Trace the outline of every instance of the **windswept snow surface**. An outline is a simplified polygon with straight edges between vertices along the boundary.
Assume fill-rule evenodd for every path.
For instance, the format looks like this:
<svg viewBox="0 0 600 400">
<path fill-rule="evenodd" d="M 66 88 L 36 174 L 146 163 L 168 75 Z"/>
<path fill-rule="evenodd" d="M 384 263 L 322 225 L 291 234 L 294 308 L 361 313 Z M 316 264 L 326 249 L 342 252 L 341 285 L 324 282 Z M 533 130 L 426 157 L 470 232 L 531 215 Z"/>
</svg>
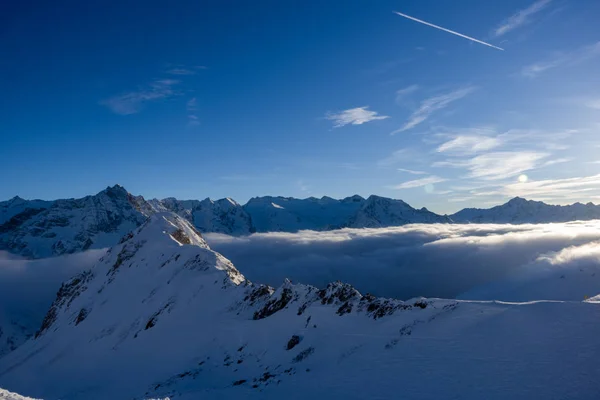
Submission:
<svg viewBox="0 0 600 400">
<path fill-rule="evenodd" d="M 405 302 L 360 294 L 353 286 L 337 282 L 320 289 L 286 281 L 276 289 L 249 282 L 227 259 L 212 251 L 186 220 L 174 214 L 160 212 L 113 248 L 90 270 L 63 284 L 36 337 L 0 359 L 0 387 L 49 400 L 174 398 L 183 400 L 236 398 L 271 399 L 343 398 L 470 399 L 596 399 L 600 389 L 600 346 L 596 345 L 600 332 L 600 305 L 592 301 L 537 301 L 517 303 L 414 298 Z"/>
</svg>

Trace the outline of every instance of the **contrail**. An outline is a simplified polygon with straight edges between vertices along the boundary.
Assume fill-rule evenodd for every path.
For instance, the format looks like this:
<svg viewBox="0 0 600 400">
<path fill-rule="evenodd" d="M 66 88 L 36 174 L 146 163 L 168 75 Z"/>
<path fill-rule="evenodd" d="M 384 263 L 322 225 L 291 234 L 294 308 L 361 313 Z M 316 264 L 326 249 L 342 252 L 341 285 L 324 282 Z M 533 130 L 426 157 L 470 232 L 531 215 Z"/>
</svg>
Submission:
<svg viewBox="0 0 600 400">
<path fill-rule="evenodd" d="M 455 35 L 490 47 L 499 50 L 504 51 L 504 49 L 485 42 L 479 40 L 462 34 L 430 23 L 396 11 L 394 13 L 406 18 L 435 28 Z"/>
</svg>

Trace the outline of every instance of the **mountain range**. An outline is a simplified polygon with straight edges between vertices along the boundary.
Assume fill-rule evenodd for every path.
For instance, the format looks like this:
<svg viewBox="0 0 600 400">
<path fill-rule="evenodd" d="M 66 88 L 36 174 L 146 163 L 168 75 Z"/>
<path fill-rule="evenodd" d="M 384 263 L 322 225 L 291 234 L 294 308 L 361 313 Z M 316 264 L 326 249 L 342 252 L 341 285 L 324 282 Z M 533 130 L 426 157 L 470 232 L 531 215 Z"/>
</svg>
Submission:
<svg viewBox="0 0 600 400">
<path fill-rule="evenodd" d="M 268 196 L 251 198 L 244 206 L 229 198 L 217 200 L 180 200 L 173 198 L 147 200 L 129 193 L 121 186 L 115 185 L 96 194 L 79 199 L 64 199 L 52 201 L 24 200 L 18 197 L 0 203 L 0 249 L 28 257 L 37 258 L 72 253 L 92 248 L 105 248 L 111 246 L 126 233 L 139 226 L 150 216 L 159 212 L 173 212 L 189 221 L 199 232 L 213 232 L 238 236 L 261 232 L 296 232 L 302 230 L 314 230 L 319 231 L 346 228 L 377 228 L 417 223 L 509 223 L 513 224 L 559 222 L 596 219 L 600 218 L 600 207 L 591 203 L 565 206 L 548 205 L 542 202 L 530 201 L 517 197 L 502 205 L 487 209 L 464 209 L 452 215 L 438 215 L 424 208 L 416 209 L 403 201 L 372 195 L 366 199 L 357 195 L 338 200 L 329 197 L 300 199 Z"/>
<path fill-rule="evenodd" d="M 48 400 L 153 399 L 200 399 L 245 398 L 277 399 L 336 398 L 353 399 L 376 398 L 438 398 L 489 399 L 568 398 L 593 399 L 600 391 L 597 338 L 600 333 L 598 297 L 582 302 L 531 302 L 523 304 L 417 298 L 403 301 L 362 294 L 348 284 L 334 282 L 321 289 L 285 280 L 279 288 L 249 282 L 228 259 L 212 250 L 188 220 L 172 212 L 157 212 L 111 247 L 92 267 L 62 284 L 35 336 L 0 359 L 0 387 Z"/>
</svg>

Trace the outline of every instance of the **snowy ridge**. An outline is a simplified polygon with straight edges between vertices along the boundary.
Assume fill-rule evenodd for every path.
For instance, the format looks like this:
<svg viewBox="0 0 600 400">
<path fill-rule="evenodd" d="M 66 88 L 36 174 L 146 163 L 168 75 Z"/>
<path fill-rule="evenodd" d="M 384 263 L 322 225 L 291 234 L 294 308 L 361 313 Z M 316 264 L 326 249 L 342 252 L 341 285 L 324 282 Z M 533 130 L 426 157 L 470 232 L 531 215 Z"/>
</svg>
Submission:
<svg viewBox="0 0 600 400">
<path fill-rule="evenodd" d="M 418 298 L 406 302 L 363 295 L 349 285 L 337 281 L 322 289 L 286 281 L 277 289 L 249 282 L 227 259 L 209 249 L 199 233 L 184 218 L 172 213 L 158 213 L 121 240 L 90 270 L 64 283 L 36 336 L 0 360 L 0 386 L 45 399 L 170 398 L 189 400 L 200 398 L 343 398 L 347 399 L 390 398 L 400 393 L 409 398 L 434 399 L 448 397 L 502 399 L 506 398 L 527 399 L 534 395 L 552 399 L 568 398 L 593 399 L 600 390 L 597 337 L 600 332 L 600 307 L 594 302 L 542 302 L 516 303 L 482 302 Z"/>
</svg>

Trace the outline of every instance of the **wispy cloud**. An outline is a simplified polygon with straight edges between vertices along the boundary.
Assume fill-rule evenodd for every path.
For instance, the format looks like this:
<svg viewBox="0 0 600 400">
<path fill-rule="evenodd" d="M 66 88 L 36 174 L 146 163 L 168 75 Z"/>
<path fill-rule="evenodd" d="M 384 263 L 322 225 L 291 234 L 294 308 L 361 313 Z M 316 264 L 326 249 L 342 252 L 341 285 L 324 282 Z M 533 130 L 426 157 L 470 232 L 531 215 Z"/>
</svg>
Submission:
<svg viewBox="0 0 600 400">
<path fill-rule="evenodd" d="M 188 69 L 182 68 L 174 68 L 167 71 L 165 71 L 169 74 L 176 75 L 192 75 L 196 74 L 196 71 Z"/>
<path fill-rule="evenodd" d="M 411 150 L 404 148 L 395 151 L 389 156 L 385 158 L 378 161 L 377 165 L 381 167 L 388 167 L 404 161 L 408 162 L 413 158 L 411 154 Z"/>
<path fill-rule="evenodd" d="M 543 167 L 545 167 L 557 164 L 573 161 L 572 160 L 571 158 L 557 158 L 559 159 L 554 159 L 546 161 L 543 165 Z"/>
<path fill-rule="evenodd" d="M 585 106 L 596 110 L 600 110 L 600 99 L 590 99 L 585 102 Z"/>
<path fill-rule="evenodd" d="M 197 115 L 197 99 L 194 97 L 189 100 L 186 104 L 186 109 L 188 113 L 188 125 L 191 126 L 195 126 L 200 124 L 199 119 Z"/>
<path fill-rule="evenodd" d="M 406 189 L 420 187 L 432 184 L 443 182 L 448 180 L 437 176 L 433 175 L 428 177 L 420 179 L 408 181 L 398 185 L 390 186 L 391 189 Z"/>
<path fill-rule="evenodd" d="M 406 98 L 419 89 L 419 85 L 414 84 L 404 88 L 396 91 L 396 103 L 399 103 L 397 104 L 403 103 Z"/>
<path fill-rule="evenodd" d="M 401 132 L 411 129 L 427 120 L 435 112 L 445 108 L 451 103 L 464 97 L 473 92 L 476 88 L 469 86 L 444 94 L 429 98 L 423 101 L 418 109 L 410 116 L 408 121 L 399 129 L 396 130 L 391 133 L 392 135 Z"/>
<path fill-rule="evenodd" d="M 494 128 L 486 127 L 476 127 L 478 128 L 459 129 L 458 133 L 452 134 L 442 133 L 437 135 L 444 137 L 448 136 L 452 139 L 447 140 L 437 147 L 436 152 L 454 156 L 466 155 L 484 152 L 501 147 L 508 148 L 517 146 L 523 148 L 535 148 L 547 150 L 563 150 L 569 147 L 564 142 L 579 131 L 573 130 L 566 130 L 554 132 L 535 130 L 527 130 L 513 129 L 499 134 Z"/>
<path fill-rule="evenodd" d="M 584 193 L 590 196 L 598 196 L 600 193 L 600 174 L 598 175 L 560 179 L 532 180 L 522 183 L 514 183 L 506 185 L 502 190 L 505 195 L 510 197 L 519 196 L 535 199 L 557 199 L 561 198 L 566 199 L 580 198 Z"/>
<path fill-rule="evenodd" d="M 520 74 L 525 77 L 534 78 L 542 73 L 554 68 L 566 66 L 573 66 L 591 59 L 600 55 L 600 41 L 590 45 L 584 46 L 572 51 L 565 53 L 559 53 L 553 58 L 528 65 L 521 69 Z"/>
<path fill-rule="evenodd" d="M 180 66 L 174 66 L 165 72 L 168 74 L 175 75 L 183 75 L 181 76 L 190 75 L 194 75 L 200 70 L 204 70 L 209 69 L 205 66 L 199 66 L 187 67 L 179 65 Z"/>
<path fill-rule="evenodd" d="M 462 168 L 469 171 L 467 178 L 474 178 L 484 180 L 501 180 L 518 175 L 526 171 L 539 167 L 543 159 L 549 156 L 549 154 L 540 152 L 530 151 L 507 151 L 503 152 L 495 152 L 478 155 L 468 159 L 449 160 L 434 163 L 433 167 L 447 167 Z"/>
<path fill-rule="evenodd" d="M 495 37 L 499 37 L 505 34 L 530 22 L 532 16 L 544 9 L 550 4 L 551 0 L 539 0 L 534 3 L 528 7 L 524 9 L 520 10 L 508 18 L 499 26 L 494 30 L 493 35 Z"/>
<path fill-rule="evenodd" d="M 438 29 L 469 40 L 492 48 L 500 50 L 504 50 L 504 49 L 482 41 L 466 35 L 451 30 L 416 18 L 399 12 L 394 11 L 395 14 L 422 24 Z"/>
<path fill-rule="evenodd" d="M 181 82 L 173 79 L 164 79 L 160 80 L 156 80 L 148 85 L 137 90 L 125 93 L 100 101 L 100 104 L 105 106 L 115 113 L 121 115 L 128 115 L 137 113 L 142 110 L 145 104 L 149 102 L 169 98 L 179 94 L 173 87 Z"/>
<path fill-rule="evenodd" d="M 501 145 L 501 141 L 494 137 L 460 135 L 442 144 L 437 148 L 437 152 L 441 152 L 462 154 L 479 153 L 477 152 L 488 151 Z"/>
<path fill-rule="evenodd" d="M 368 106 L 364 106 L 333 113 L 327 113 L 325 118 L 334 122 L 334 127 L 338 128 L 349 124 L 354 125 L 360 125 L 371 121 L 389 118 L 388 116 L 380 115 L 374 111 L 368 110 Z"/>
<path fill-rule="evenodd" d="M 403 172 L 415 175 L 424 175 L 428 173 L 424 171 L 422 171 L 414 170 L 401 168 L 396 169 L 401 172 Z"/>
</svg>

